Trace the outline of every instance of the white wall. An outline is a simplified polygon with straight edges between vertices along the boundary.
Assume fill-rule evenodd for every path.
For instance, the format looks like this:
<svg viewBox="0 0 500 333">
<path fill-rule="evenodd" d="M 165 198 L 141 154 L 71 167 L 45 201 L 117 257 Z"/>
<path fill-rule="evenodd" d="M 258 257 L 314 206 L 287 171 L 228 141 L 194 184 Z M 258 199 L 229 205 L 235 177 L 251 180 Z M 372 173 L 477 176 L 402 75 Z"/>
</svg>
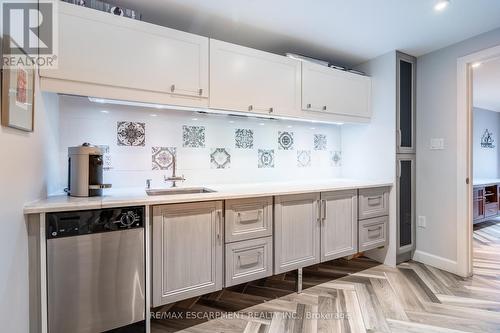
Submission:
<svg viewBox="0 0 500 333">
<path fill-rule="evenodd" d="M 2 230 L 0 234 L 0 321 L 3 332 L 28 332 L 29 321 L 28 316 L 28 255 L 27 228 L 23 214 L 23 207 L 26 202 L 46 196 L 47 191 L 53 190 L 49 184 L 53 184 L 58 164 L 54 158 L 57 153 L 58 127 L 58 103 L 56 95 L 42 95 L 37 91 L 35 107 L 35 130 L 32 134 L 0 126 L 0 209 Z"/>
<path fill-rule="evenodd" d="M 457 232 L 456 228 L 457 206 L 456 194 L 457 188 L 457 152 L 456 139 L 458 135 L 465 135 L 465 133 L 457 133 L 457 58 L 500 44 L 500 28 L 492 31 L 420 57 L 417 61 L 417 197 L 416 209 L 417 216 L 424 216 L 428 219 L 426 228 L 417 227 L 415 259 L 446 269 L 455 270 L 457 257 Z M 429 150 L 431 138 L 445 138 L 445 150 Z"/>
<path fill-rule="evenodd" d="M 67 165 L 68 147 L 79 145 L 85 142 L 109 146 L 112 169 L 104 172 L 104 181 L 112 183 L 114 187 L 144 187 L 146 179 L 153 178 L 153 186 L 166 186 L 163 181 L 163 175 L 170 176 L 172 170 L 152 170 L 152 147 L 176 147 L 178 174 L 186 177 L 185 185 L 206 185 L 216 183 L 240 183 L 304 179 L 313 179 L 339 177 L 341 173 L 341 163 L 335 165 L 331 158 L 334 151 L 341 151 L 341 133 L 339 125 L 324 125 L 301 122 L 283 121 L 201 114 L 191 112 L 153 109 L 94 103 L 85 98 L 78 97 L 60 96 L 60 111 L 61 132 L 59 146 L 60 175 L 58 185 L 61 190 L 67 185 Z M 117 125 L 118 121 L 145 122 L 146 134 L 144 147 L 117 145 Z M 205 147 L 195 148 L 183 147 L 183 125 L 192 126 L 203 126 L 205 130 Z M 216 169 L 211 166 L 210 156 L 212 148 L 225 148 L 231 156 L 229 167 L 225 169 Z M 249 129 L 253 131 L 253 149 L 244 149 L 235 147 L 235 129 Z M 258 149 L 274 149 L 275 163 L 274 168 L 258 168 Z M 278 138 L 278 131 L 285 131 L 293 133 L 294 144 L 292 150 L 279 149 Z M 310 152 L 311 164 L 307 167 L 298 167 L 297 155 L 302 149 Z M 324 150 L 314 150 L 314 134 L 322 134 L 326 136 L 326 146 Z"/>
<path fill-rule="evenodd" d="M 500 112 L 497 112 L 479 108 L 473 108 L 473 178 L 476 179 L 481 178 L 486 179 L 499 178 L 499 152 L 498 145 L 500 125 Z M 491 133 L 494 140 L 494 148 L 489 148 L 481 147 L 481 139 L 486 129 Z"/>
<path fill-rule="evenodd" d="M 354 178 L 372 180 L 381 180 L 395 183 L 396 150 L 396 52 L 390 52 L 357 67 L 372 77 L 372 106 L 373 116 L 370 124 L 362 125 L 343 125 L 342 130 L 342 143 L 343 159 L 342 176 L 348 178 Z M 367 256 L 390 265 L 395 265 L 396 261 L 396 194 L 395 187 L 393 187 L 390 196 L 389 246 L 381 250 L 373 250 Z"/>
</svg>

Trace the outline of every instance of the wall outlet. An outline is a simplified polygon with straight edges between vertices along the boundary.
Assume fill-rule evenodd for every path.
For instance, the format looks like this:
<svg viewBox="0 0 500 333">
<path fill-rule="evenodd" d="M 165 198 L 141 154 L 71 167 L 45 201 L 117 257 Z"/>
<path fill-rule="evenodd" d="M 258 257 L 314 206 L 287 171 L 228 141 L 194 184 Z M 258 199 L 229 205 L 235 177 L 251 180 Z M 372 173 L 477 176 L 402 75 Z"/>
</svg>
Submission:
<svg viewBox="0 0 500 333">
<path fill-rule="evenodd" d="M 443 150 L 444 148 L 444 138 L 431 138 L 430 145 L 430 149 L 433 150 Z"/>
<path fill-rule="evenodd" d="M 418 216 L 418 221 L 417 223 L 418 227 L 425 228 L 426 228 L 426 217 L 424 216 Z"/>
</svg>

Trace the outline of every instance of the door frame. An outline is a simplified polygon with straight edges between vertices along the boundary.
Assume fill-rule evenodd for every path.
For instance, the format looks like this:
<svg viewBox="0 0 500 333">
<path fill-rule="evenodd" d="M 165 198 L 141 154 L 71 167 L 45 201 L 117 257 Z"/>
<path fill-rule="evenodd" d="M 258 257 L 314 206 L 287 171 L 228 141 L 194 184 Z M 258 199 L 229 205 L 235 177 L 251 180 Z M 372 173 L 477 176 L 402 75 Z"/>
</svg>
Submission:
<svg viewBox="0 0 500 333">
<path fill-rule="evenodd" d="M 500 45 L 461 57 L 457 59 L 457 131 L 456 135 L 457 143 L 457 248 L 457 274 L 464 277 L 471 276 L 473 272 L 473 222 L 472 211 L 473 169 L 472 146 L 473 141 L 472 134 L 473 123 L 472 112 L 473 83 L 472 68 L 472 64 L 479 62 L 482 63 L 500 57 Z"/>
</svg>

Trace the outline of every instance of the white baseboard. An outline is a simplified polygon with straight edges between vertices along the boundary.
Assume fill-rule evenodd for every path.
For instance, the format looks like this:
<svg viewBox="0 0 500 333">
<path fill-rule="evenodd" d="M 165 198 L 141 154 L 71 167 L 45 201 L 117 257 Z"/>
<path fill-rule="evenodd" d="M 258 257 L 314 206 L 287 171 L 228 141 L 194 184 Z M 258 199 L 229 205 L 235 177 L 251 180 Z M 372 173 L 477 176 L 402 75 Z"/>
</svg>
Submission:
<svg viewBox="0 0 500 333">
<path fill-rule="evenodd" d="M 458 274 L 459 270 L 458 269 L 458 265 L 457 261 L 455 261 L 425 252 L 418 250 L 416 250 L 413 257 L 413 260 L 431 266 L 454 274 Z"/>
</svg>

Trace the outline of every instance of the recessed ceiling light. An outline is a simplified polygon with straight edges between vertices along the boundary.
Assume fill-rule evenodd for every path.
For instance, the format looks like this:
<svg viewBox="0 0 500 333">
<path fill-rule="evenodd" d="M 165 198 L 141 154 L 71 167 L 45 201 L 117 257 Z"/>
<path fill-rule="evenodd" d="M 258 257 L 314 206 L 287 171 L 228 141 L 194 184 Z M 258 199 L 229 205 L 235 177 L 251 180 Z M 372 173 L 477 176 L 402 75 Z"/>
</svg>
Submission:
<svg viewBox="0 0 500 333">
<path fill-rule="evenodd" d="M 259 123 L 260 126 L 264 126 L 266 124 L 262 123 Z"/>
<path fill-rule="evenodd" d="M 108 113 L 110 112 L 106 110 L 102 110 L 99 112 L 107 114 Z"/>
<path fill-rule="evenodd" d="M 149 116 L 153 117 L 157 117 L 157 114 L 152 114 Z"/>
<path fill-rule="evenodd" d="M 199 119 L 197 118 L 192 118 L 192 121 L 197 121 Z"/>
<path fill-rule="evenodd" d="M 440 0 L 435 4 L 434 9 L 434 10 L 438 11 L 442 11 L 447 8 L 450 3 L 450 0 Z"/>
<path fill-rule="evenodd" d="M 477 68 L 481 66 L 481 62 L 476 62 L 471 65 L 472 67 L 473 68 Z"/>
</svg>

